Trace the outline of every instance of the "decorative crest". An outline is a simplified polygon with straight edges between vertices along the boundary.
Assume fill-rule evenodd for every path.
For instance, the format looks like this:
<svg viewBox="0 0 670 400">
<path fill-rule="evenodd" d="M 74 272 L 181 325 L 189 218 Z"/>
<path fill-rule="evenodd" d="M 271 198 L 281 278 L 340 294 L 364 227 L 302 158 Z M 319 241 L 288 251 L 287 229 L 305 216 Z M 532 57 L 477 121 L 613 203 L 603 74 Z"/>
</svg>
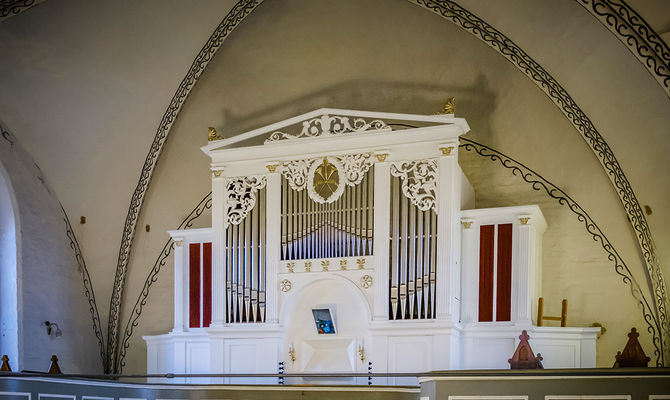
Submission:
<svg viewBox="0 0 670 400">
<path fill-rule="evenodd" d="M 350 122 L 350 118 L 345 116 L 332 116 L 325 114 L 321 116 L 302 122 L 302 129 L 300 133 L 295 135 L 279 131 L 272 132 L 265 143 L 283 140 L 311 137 L 316 137 L 324 135 L 337 135 L 354 133 L 358 133 L 370 130 L 388 131 L 393 130 L 386 123 L 380 120 L 373 120 L 368 122 L 362 118 L 353 118 L 353 122 Z"/>
<path fill-rule="evenodd" d="M 451 97 L 449 98 L 448 98 L 443 108 L 436 114 L 440 115 L 455 114 L 455 97 Z"/>
<path fill-rule="evenodd" d="M 208 139 L 209 142 L 223 139 L 217 132 L 215 128 L 214 127 L 210 127 L 209 126 Z"/>
<path fill-rule="evenodd" d="M 415 161 L 407 161 L 392 164 L 390 171 L 392 176 L 401 178 L 403 194 L 421 211 L 426 211 L 432 208 L 437 214 L 437 203 L 436 198 L 438 169 L 436 160 L 417 160 Z"/>
<path fill-rule="evenodd" d="M 266 176 L 262 175 L 260 176 L 241 177 L 230 179 L 228 183 L 227 204 L 227 222 L 233 225 L 237 225 L 242 222 L 250 210 L 252 210 L 256 203 L 256 195 L 257 191 L 265 187 L 267 182 Z"/>
</svg>

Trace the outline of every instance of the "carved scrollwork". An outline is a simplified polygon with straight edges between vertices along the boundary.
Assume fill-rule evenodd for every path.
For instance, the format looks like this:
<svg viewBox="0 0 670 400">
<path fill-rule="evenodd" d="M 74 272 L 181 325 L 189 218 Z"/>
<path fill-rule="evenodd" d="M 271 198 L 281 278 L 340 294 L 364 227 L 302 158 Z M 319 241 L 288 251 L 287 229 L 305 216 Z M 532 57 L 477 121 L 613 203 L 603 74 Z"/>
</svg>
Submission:
<svg viewBox="0 0 670 400">
<path fill-rule="evenodd" d="M 401 178 L 403 194 L 421 211 L 426 211 L 432 208 L 437 214 L 437 205 L 436 198 L 438 169 L 436 160 L 415 160 L 396 163 L 392 164 L 390 170 L 392 176 Z"/>
<path fill-rule="evenodd" d="M 228 181 L 227 203 L 227 223 L 234 225 L 240 224 L 250 210 L 252 210 L 256 203 L 256 195 L 257 191 L 265 187 L 267 180 L 265 175 L 255 176 L 233 178 Z"/>
<path fill-rule="evenodd" d="M 358 184 L 362 181 L 364 176 L 370 169 L 374 162 L 374 158 L 372 153 L 365 153 L 363 154 L 353 154 L 337 157 L 341 164 L 342 165 L 346 184 L 350 186 L 354 186 Z"/>
<path fill-rule="evenodd" d="M 293 190 L 300 191 L 306 188 L 311 199 L 320 204 L 329 203 L 338 199 L 344 191 L 344 185 L 354 186 L 360 183 L 365 175 L 374 164 L 374 153 L 363 153 L 361 154 L 350 154 L 339 156 L 332 156 L 302 160 L 287 161 L 279 164 L 278 170 L 287 180 Z M 331 174 L 333 182 L 327 181 L 328 178 L 319 173 L 324 168 L 336 169 L 336 174 Z M 315 184 L 332 183 L 333 188 L 327 192 L 315 187 Z"/>
<path fill-rule="evenodd" d="M 279 172 L 288 180 L 290 187 L 294 190 L 301 191 L 306 187 L 308 170 L 311 164 L 315 160 L 294 160 L 290 161 L 284 162 L 279 165 Z"/>
<path fill-rule="evenodd" d="M 392 129 L 384 122 L 380 120 L 373 120 L 368 122 L 362 118 L 355 118 L 350 123 L 350 118 L 345 116 L 330 116 L 326 114 L 325 115 L 302 122 L 302 129 L 300 133 L 295 135 L 279 131 L 272 132 L 265 143 L 282 140 L 312 137 L 316 137 L 324 135 L 336 135 L 363 132 L 369 130 L 381 130 L 388 131 Z"/>
</svg>

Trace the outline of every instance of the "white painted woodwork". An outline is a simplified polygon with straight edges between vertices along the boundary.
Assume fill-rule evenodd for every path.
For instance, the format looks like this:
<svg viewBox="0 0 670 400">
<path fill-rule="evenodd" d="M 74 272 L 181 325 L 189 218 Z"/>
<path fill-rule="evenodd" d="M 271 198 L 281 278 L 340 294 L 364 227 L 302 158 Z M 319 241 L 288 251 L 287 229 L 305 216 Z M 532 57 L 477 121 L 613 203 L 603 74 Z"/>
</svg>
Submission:
<svg viewBox="0 0 670 400">
<path fill-rule="evenodd" d="M 546 223 L 538 206 L 523 206 L 488 209 L 467 209 L 475 206 L 475 193 L 458 164 L 458 137 L 468 131 L 467 122 L 452 116 L 429 116 L 322 109 L 226 139 L 212 142 L 201 148 L 212 159 L 211 168 L 222 173 L 212 178 L 212 228 L 170 231 L 171 237 L 183 245 L 175 247 L 174 329 L 168 334 L 146 337 L 148 373 L 191 373 L 277 372 L 278 362 L 283 360 L 286 372 L 367 372 L 368 362 L 373 362 L 373 372 L 409 372 L 469 368 L 507 368 L 522 329 L 528 330 L 534 351 L 543 353 L 546 368 L 595 367 L 595 343 L 597 328 L 572 328 L 536 327 L 532 325 L 532 306 L 541 292 L 541 245 Z M 373 254 L 369 256 L 281 261 L 281 171 L 268 172 L 268 168 L 284 161 L 303 160 L 362 153 L 387 154 L 385 159 L 374 158 L 374 191 Z M 437 249 L 435 319 L 389 320 L 390 173 L 393 162 L 437 159 Z M 253 175 L 266 176 L 266 323 L 226 323 L 225 238 L 228 202 L 226 179 Z M 511 321 L 478 323 L 479 227 L 483 224 L 513 223 Z M 424 127 L 394 131 L 383 129 L 282 140 L 244 147 L 244 141 L 301 123 L 324 114 L 423 123 Z M 210 328 L 188 328 L 188 244 L 213 241 L 213 319 Z M 318 335 L 311 312 L 311 308 L 329 308 L 333 315 L 336 335 Z M 400 384 L 413 382 L 396 379 L 375 379 L 375 384 Z M 320 383 L 312 378 L 290 383 Z M 225 383 L 257 382 L 229 379 Z M 345 380 L 339 383 L 352 383 L 357 380 Z"/>
</svg>

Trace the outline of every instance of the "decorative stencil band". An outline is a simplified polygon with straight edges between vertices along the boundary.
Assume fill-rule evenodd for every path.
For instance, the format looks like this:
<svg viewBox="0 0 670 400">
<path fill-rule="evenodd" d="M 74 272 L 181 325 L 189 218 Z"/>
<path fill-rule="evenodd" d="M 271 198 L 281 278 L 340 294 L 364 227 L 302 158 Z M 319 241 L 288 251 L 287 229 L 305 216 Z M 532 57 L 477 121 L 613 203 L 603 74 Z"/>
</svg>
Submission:
<svg viewBox="0 0 670 400">
<path fill-rule="evenodd" d="M 650 283 L 653 296 L 653 306 L 662 328 L 659 361 L 662 365 L 670 361 L 670 322 L 667 316 L 668 297 L 662 272 L 656 256 L 655 247 L 646 218 L 632 188 L 612 150 L 591 121 L 563 87 L 541 66 L 510 39 L 484 21 L 453 1 L 447 0 L 408 0 L 435 13 L 454 23 L 483 41 L 511 62 L 542 89 L 560 109 L 571 122 L 598 158 L 615 188 L 636 234 L 639 246 L 644 257 L 647 277 Z"/>
<path fill-rule="evenodd" d="M 663 88 L 668 96 L 670 96 L 670 49 L 665 42 L 638 13 L 622 0 L 578 0 L 576 1 L 586 9 L 618 38 L 644 66 Z"/>
</svg>

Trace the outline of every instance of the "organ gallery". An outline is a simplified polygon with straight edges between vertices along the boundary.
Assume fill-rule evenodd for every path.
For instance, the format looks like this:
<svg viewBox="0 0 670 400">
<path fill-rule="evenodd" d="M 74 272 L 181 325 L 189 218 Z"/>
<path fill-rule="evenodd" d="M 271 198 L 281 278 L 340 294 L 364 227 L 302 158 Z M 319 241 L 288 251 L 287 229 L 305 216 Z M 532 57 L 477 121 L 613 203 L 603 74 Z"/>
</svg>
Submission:
<svg viewBox="0 0 670 400">
<path fill-rule="evenodd" d="M 466 121 L 451 114 L 416 115 L 329 109 L 321 109 L 225 139 L 210 130 L 209 142 L 200 149 L 211 159 L 212 193 L 212 228 L 169 231 L 174 241 L 174 329 L 164 335 L 146 336 L 148 373 L 276 373 L 280 362 L 287 372 L 408 372 L 455 369 L 507 368 L 522 329 L 530 334 L 534 351 L 541 353 L 547 368 L 595 367 L 597 328 L 535 326 L 532 317 L 542 293 L 541 239 L 547 224 L 538 205 L 474 209 L 474 192 L 458 163 L 459 137 L 470 131 Z M 400 383 L 402 378 L 389 378 L 389 383 Z"/>
</svg>

